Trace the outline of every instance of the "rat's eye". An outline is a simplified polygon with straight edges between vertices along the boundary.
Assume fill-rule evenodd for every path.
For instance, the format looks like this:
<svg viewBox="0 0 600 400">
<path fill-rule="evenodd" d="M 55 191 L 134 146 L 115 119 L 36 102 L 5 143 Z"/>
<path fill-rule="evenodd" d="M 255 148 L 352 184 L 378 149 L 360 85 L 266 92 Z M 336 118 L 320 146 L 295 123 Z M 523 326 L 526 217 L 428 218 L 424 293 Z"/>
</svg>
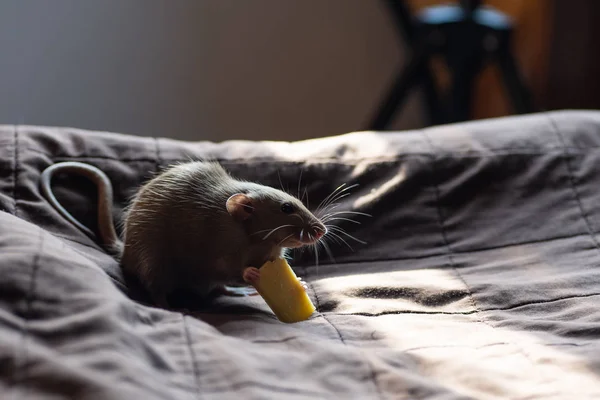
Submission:
<svg viewBox="0 0 600 400">
<path fill-rule="evenodd" d="M 289 203 L 283 203 L 281 206 L 281 211 L 286 214 L 291 214 L 295 209 L 293 205 Z"/>
</svg>

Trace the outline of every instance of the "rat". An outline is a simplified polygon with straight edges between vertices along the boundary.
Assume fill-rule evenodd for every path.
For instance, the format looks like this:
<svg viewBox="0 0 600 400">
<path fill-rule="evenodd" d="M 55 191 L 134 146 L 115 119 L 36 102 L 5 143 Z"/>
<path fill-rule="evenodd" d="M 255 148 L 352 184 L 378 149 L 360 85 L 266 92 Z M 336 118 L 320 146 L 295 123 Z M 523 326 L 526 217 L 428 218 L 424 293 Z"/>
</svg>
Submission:
<svg viewBox="0 0 600 400">
<path fill-rule="evenodd" d="M 41 174 L 41 191 L 50 204 L 64 217 L 94 239 L 94 233 L 78 221 L 62 207 L 53 194 L 50 185 L 52 177 L 59 172 L 73 172 L 91 179 L 98 188 L 98 229 L 103 247 L 118 260 L 124 273 L 134 277 L 143 285 L 156 305 L 163 308 L 169 308 L 168 296 L 179 290 L 188 290 L 204 299 L 215 293 L 235 294 L 227 285 L 255 284 L 260 276 L 259 268 L 265 263 L 287 255 L 288 249 L 316 244 L 327 232 L 326 226 L 295 197 L 281 190 L 249 181 L 235 179 L 219 163 L 211 161 L 190 161 L 171 165 L 142 185 L 124 211 L 122 241 L 117 235 L 112 215 L 113 202 L 111 181 L 103 171 L 89 164 L 68 161 L 51 165 Z"/>
</svg>

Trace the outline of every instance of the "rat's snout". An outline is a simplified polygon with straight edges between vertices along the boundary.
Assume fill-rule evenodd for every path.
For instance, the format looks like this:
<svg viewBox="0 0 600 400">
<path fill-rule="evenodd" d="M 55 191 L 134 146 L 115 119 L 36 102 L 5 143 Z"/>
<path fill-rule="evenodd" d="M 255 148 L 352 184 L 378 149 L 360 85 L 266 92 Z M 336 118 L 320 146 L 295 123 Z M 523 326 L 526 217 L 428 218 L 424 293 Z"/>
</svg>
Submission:
<svg viewBox="0 0 600 400">
<path fill-rule="evenodd" d="M 314 228 L 313 231 L 313 237 L 317 240 L 319 240 L 325 233 L 325 232 L 317 228 Z"/>
<path fill-rule="evenodd" d="M 311 226 L 310 230 L 312 235 L 315 239 L 315 241 L 319 240 L 321 238 L 327 233 L 327 228 L 322 224 L 320 223 L 316 223 Z"/>
<path fill-rule="evenodd" d="M 315 243 L 323 237 L 327 232 L 327 228 L 319 221 L 315 221 L 306 226 L 300 230 L 298 239 L 299 239 L 298 243 L 301 245 L 310 245 Z"/>
</svg>

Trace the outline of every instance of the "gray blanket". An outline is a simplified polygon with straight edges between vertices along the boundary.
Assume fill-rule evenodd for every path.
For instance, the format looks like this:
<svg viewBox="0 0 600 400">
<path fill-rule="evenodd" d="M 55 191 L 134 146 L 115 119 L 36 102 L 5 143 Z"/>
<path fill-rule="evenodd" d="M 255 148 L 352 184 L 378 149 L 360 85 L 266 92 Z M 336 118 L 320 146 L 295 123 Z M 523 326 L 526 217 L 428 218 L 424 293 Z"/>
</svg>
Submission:
<svg viewBox="0 0 600 400">
<path fill-rule="evenodd" d="M 294 143 L 229 141 L 224 143 L 184 142 L 62 128 L 0 125 L 0 397 L 4 399 L 509 399 L 600 399 L 600 112 L 571 111 L 506 118 L 396 133 L 365 132 Z M 191 157 L 217 159 L 235 176 L 279 187 L 281 183 L 293 193 L 306 187 L 311 208 L 342 183 L 359 184 L 338 208 L 372 214 L 372 218 L 352 215 L 360 224 L 338 219 L 339 226 L 366 244 L 331 237 L 329 241 L 335 263 L 321 251 L 318 266 L 313 253 L 298 253 L 290 264 L 309 283 L 309 294 L 318 310 L 308 321 L 288 325 L 278 321 L 260 297 L 238 298 L 219 297 L 208 309 L 189 315 L 149 307 L 123 279 L 118 264 L 88 237 L 64 220 L 39 194 L 39 173 L 53 162 L 78 159 L 102 168 L 115 184 L 115 219 L 138 186 L 164 165 Z M 57 177 L 53 186 L 61 201 L 76 217 L 95 229 L 95 189 L 88 181 L 75 177 Z"/>
</svg>

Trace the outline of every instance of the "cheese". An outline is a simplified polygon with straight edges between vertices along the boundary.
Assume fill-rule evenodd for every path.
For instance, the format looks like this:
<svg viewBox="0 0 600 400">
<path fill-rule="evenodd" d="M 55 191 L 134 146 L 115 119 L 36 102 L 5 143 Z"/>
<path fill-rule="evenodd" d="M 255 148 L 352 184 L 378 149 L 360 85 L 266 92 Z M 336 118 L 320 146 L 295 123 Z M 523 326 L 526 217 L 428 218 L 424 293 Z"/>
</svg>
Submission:
<svg viewBox="0 0 600 400">
<path fill-rule="evenodd" d="M 280 321 L 286 323 L 290 323 L 302 321 L 308 319 L 314 312 L 315 308 L 302 285 L 293 271 L 285 259 L 280 258 L 271 262 L 267 262 L 259 269 L 260 273 L 260 279 L 254 285 L 255 288 Z"/>
</svg>

